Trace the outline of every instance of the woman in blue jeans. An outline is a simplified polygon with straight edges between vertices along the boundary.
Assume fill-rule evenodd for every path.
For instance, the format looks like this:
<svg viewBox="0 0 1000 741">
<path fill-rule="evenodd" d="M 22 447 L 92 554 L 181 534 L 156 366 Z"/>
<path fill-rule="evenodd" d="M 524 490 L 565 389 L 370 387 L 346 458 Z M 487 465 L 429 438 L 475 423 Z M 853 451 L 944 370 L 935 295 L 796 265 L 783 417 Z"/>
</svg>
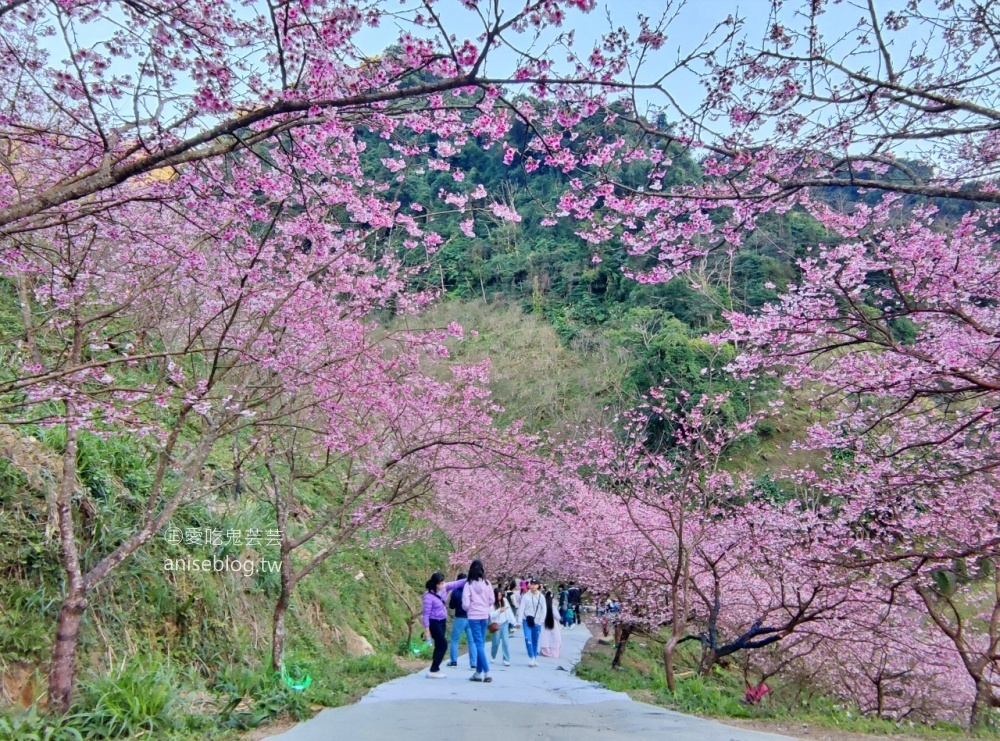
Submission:
<svg viewBox="0 0 1000 741">
<path fill-rule="evenodd" d="M 502 647 L 502 658 L 504 666 L 510 666 L 510 654 L 508 629 L 512 620 L 511 611 L 503 592 L 499 589 L 494 589 L 494 603 L 490 613 L 490 623 L 496 623 L 498 628 L 492 635 L 491 657 L 494 661 L 497 657 L 498 649 Z"/>
<path fill-rule="evenodd" d="M 529 584 L 529 591 L 522 597 L 519 609 L 519 617 L 524 633 L 526 647 L 529 659 L 529 666 L 537 666 L 538 646 L 543 624 L 547 613 L 545 598 L 540 589 L 540 584 L 536 579 L 532 579 Z"/>
<path fill-rule="evenodd" d="M 480 682 L 492 682 L 489 672 L 489 665 L 485 648 L 485 641 L 489 619 L 489 614 L 494 602 L 494 591 L 490 582 L 486 580 L 482 563 L 478 559 L 472 562 L 462 597 L 462 606 L 466 610 L 475 645 L 476 661 L 476 671 L 470 680 Z"/>
</svg>

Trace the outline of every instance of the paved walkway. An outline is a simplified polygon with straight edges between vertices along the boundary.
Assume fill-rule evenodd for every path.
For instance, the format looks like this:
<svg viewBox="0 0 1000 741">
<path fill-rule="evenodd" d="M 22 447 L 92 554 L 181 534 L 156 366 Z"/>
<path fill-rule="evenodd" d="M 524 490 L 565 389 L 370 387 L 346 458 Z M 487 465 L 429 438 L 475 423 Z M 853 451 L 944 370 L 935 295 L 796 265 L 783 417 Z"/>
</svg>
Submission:
<svg viewBox="0 0 1000 741">
<path fill-rule="evenodd" d="M 791 741 L 789 737 L 745 730 L 633 701 L 626 695 L 580 679 L 569 672 L 579 659 L 590 633 L 583 625 L 564 631 L 562 658 L 539 657 L 539 667 L 529 667 L 522 633 L 517 630 L 512 641 L 512 667 L 503 667 L 501 661 L 491 662 L 492 684 L 471 683 L 467 655 L 460 656 L 459 667 L 447 668 L 446 679 L 427 679 L 426 670 L 379 685 L 355 705 L 330 709 L 280 735 L 271 737 L 271 741 L 466 741 L 487 741 L 491 738 L 564 741 L 612 741 L 653 738 L 681 741 Z"/>
</svg>

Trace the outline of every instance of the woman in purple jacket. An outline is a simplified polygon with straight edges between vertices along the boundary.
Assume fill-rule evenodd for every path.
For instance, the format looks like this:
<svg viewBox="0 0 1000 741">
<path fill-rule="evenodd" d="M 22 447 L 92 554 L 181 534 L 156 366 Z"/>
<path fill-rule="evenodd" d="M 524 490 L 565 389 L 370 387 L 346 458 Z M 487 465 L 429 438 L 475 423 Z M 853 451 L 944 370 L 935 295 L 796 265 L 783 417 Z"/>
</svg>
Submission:
<svg viewBox="0 0 1000 741">
<path fill-rule="evenodd" d="M 445 576 L 440 572 L 435 572 L 426 583 L 426 591 L 423 596 L 423 615 L 422 620 L 425 631 L 425 638 L 434 642 L 432 664 L 427 675 L 430 678 L 443 678 L 446 674 L 440 670 L 440 665 L 447 650 L 448 646 L 446 631 L 447 612 L 446 607 L 446 596 L 449 591 L 463 587 L 466 583 L 466 578 L 450 582 L 444 582 Z"/>
</svg>

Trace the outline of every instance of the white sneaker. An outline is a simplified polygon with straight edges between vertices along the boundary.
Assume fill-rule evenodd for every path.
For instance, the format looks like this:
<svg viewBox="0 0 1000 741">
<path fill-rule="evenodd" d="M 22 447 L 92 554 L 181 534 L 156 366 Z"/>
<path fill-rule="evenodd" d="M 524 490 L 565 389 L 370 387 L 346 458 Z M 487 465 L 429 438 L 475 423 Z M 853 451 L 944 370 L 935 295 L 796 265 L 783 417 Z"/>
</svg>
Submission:
<svg viewBox="0 0 1000 741">
<path fill-rule="evenodd" d="M 503 663 L 504 666 L 508 667 L 511 665 L 509 661 L 504 660 Z"/>
<path fill-rule="evenodd" d="M 446 674 L 440 670 L 436 672 L 432 672 L 428 671 L 427 678 L 445 678 Z"/>
</svg>

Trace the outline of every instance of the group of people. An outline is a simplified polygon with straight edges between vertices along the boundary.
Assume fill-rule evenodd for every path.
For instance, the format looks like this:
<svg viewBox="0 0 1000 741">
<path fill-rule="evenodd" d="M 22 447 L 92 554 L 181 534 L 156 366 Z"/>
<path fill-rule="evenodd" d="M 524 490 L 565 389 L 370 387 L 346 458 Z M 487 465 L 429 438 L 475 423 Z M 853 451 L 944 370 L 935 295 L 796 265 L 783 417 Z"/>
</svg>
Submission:
<svg viewBox="0 0 1000 741">
<path fill-rule="evenodd" d="M 565 627 L 572 628 L 573 626 L 582 622 L 581 615 L 581 590 L 574 584 L 559 584 L 558 600 L 561 624 Z"/>
<path fill-rule="evenodd" d="M 509 582 L 504 589 L 495 587 L 486 579 L 482 561 L 474 560 L 467 574 L 461 572 L 454 581 L 447 582 L 443 573 L 435 572 L 427 582 L 423 600 L 423 623 L 426 638 L 434 644 L 432 663 L 427 675 L 431 679 L 446 677 L 441 667 L 449 645 L 447 628 L 448 608 L 454 613 L 451 633 L 449 666 L 457 666 L 459 639 L 464 632 L 467 637 L 472 682 L 492 682 L 486 648 L 487 638 L 491 641 L 491 658 L 495 662 L 499 651 L 504 666 L 510 666 L 510 640 L 516 629 L 522 629 L 530 667 L 537 667 L 539 655 L 558 658 L 562 647 L 561 627 L 571 627 L 579 622 L 580 590 L 573 586 L 560 585 L 557 598 L 536 579 Z"/>
</svg>

